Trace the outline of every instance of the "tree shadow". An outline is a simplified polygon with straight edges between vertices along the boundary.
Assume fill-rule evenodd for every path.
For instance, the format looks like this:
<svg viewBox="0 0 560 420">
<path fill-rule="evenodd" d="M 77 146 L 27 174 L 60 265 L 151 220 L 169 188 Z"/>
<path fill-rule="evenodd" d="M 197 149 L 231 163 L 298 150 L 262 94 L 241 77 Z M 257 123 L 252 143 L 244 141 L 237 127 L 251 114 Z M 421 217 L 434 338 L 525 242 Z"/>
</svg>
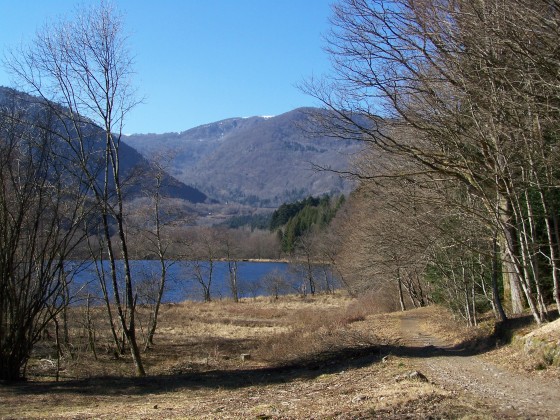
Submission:
<svg viewBox="0 0 560 420">
<path fill-rule="evenodd" d="M 340 374 L 348 370 L 358 369 L 382 362 L 383 358 L 387 355 L 407 357 L 431 357 L 444 355 L 468 355 L 464 348 L 443 349 L 431 346 L 423 347 L 411 347 L 388 344 L 380 344 L 338 349 L 316 354 L 278 366 L 259 368 L 231 369 L 191 372 L 181 374 L 155 375 L 142 378 L 109 376 L 59 382 L 22 382 L 10 384 L 12 391 L 22 395 L 37 394 L 72 394 L 104 396 L 159 394 L 184 389 L 238 389 L 251 386 L 262 386 L 285 383 L 297 380 L 311 380 L 325 374 Z"/>
<path fill-rule="evenodd" d="M 368 366 L 381 360 L 380 346 L 371 345 L 352 348 L 347 348 L 318 354 L 280 366 L 257 368 L 218 370 L 177 374 L 148 376 L 143 378 L 110 376 L 60 382 L 18 382 L 9 384 L 11 391 L 22 395 L 37 394 L 72 394 L 104 396 L 137 395 L 165 393 L 183 389 L 236 389 L 252 386 L 267 385 L 285 383 L 300 379 L 312 379 L 325 374 L 340 373 L 344 371 Z"/>
<path fill-rule="evenodd" d="M 515 335 L 523 330 L 535 325 L 535 319 L 530 315 L 523 315 L 510 318 L 505 321 L 496 323 L 495 330 L 493 336 L 498 344 L 502 344 L 511 343 Z M 554 311 L 549 311 L 548 316 L 548 320 L 551 321 L 558 319 L 558 313 Z"/>
<path fill-rule="evenodd" d="M 494 329 L 491 334 L 473 337 L 453 346 L 388 346 L 385 350 L 390 354 L 406 357 L 413 357 L 418 358 L 444 356 L 457 356 L 470 357 L 486 353 L 499 347 L 505 345 L 510 344 L 515 336 L 523 333 L 528 327 L 535 326 L 535 321 L 532 315 L 520 315 L 501 322 L 496 322 Z M 559 318 L 550 312 L 549 317 L 550 321 Z"/>
<path fill-rule="evenodd" d="M 396 343 L 372 344 L 363 346 L 342 348 L 311 355 L 280 366 L 257 368 L 213 370 L 179 374 L 157 375 L 140 378 L 131 378 L 116 376 L 108 376 L 60 382 L 22 382 L 9 384 L 11 391 L 22 395 L 37 394 L 72 394 L 106 396 L 155 394 L 164 393 L 185 389 L 238 389 L 251 386 L 262 386 L 285 383 L 300 379 L 311 380 L 321 375 L 341 373 L 347 370 L 363 368 L 383 361 L 386 355 L 414 358 L 447 357 L 468 357 L 484 353 L 510 341 L 516 332 L 531 325 L 533 321 L 532 316 L 522 316 L 497 324 L 492 334 L 467 340 L 455 346 L 406 346 Z"/>
</svg>

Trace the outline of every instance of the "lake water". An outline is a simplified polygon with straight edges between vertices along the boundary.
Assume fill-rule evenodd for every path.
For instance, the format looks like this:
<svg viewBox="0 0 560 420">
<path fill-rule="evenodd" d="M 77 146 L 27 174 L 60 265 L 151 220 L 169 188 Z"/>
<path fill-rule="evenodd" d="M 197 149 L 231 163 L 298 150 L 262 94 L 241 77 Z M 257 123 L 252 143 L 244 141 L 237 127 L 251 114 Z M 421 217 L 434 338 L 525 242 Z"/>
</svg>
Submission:
<svg viewBox="0 0 560 420">
<path fill-rule="evenodd" d="M 239 297 L 252 297 L 265 295 L 309 292 L 308 273 L 304 266 L 282 262 L 259 262 L 239 261 L 237 265 L 237 276 Z M 198 279 L 207 284 L 210 278 L 210 267 L 208 262 L 197 263 L 190 261 L 168 262 L 169 265 L 163 301 L 167 303 L 175 303 L 187 300 L 203 300 L 203 288 Z M 160 274 L 159 261 L 143 260 L 141 261 L 130 261 L 134 285 L 139 304 L 150 303 L 157 295 L 157 284 Z M 81 299 L 88 295 L 98 299 L 102 296 L 96 266 L 92 263 L 78 265 L 74 263 L 72 289 L 75 295 Z M 227 262 L 219 261 L 213 263 L 212 278 L 210 285 L 210 295 L 213 300 L 232 297 L 229 281 L 230 272 Z M 313 267 L 313 277 L 317 291 L 340 287 L 327 266 L 318 265 Z M 107 284 L 111 283 L 108 276 L 108 265 L 105 261 L 103 266 L 107 274 Z"/>
</svg>

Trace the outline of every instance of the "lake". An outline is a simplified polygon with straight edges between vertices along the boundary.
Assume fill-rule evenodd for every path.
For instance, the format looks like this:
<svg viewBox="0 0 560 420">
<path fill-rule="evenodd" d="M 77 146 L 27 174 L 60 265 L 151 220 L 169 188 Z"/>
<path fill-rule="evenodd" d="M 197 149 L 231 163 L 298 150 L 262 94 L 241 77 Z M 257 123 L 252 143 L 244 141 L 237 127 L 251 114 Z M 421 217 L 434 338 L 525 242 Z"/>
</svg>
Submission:
<svg viewBox="0 0 560 420">
<path fill-rule="evenodd" d="M 239 297 L 251 297 L 267 295 L 309 292 L 308 272 L 303 265 L 280 262 L 265 262 L 241 261 L 237 264 L 237 273 Z M 203 300 L 203 288 L 199 281 L 208 284 L 210 277 L 210 266 L 209 262 L 177 261 L 168 263 L 168 272 L 163 300 L 166 303 L 176 303 L 186 300 Z M 158 261 L 150 260 L 130 261 L 134 285 L 139 304 L 151 303 L 157 294 L 157 284 L 160 274 Z M 97 272 L 102 266 L 91 263 L 70 263 L 68 271 L 73 277 L 71 290 L 78 298 L 78 302 L 89 294 L 98 304 L 102 295 Z M 212 300 L 230 298 L 232 295 L 229 283 L 230 274 L 227 262 L 217 260 L 213 265 L 210 293 Z M 317 291 L 338 288 L 339 284 L 327 265 L 314 265 L 312 272 Z M 104 262 L 103 267 L 106 272 L 107 283 L 111 283 L 108 276 L 108 263 Z"/>
</svg>

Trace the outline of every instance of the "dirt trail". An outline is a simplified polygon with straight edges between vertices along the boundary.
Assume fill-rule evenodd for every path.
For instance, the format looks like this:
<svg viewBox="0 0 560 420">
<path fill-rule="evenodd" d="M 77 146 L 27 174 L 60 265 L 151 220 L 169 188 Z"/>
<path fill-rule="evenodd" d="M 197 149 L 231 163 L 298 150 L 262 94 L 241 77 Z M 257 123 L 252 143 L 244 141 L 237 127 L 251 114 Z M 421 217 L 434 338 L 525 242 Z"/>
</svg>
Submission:
<svg viewBox="0 0 560 420">
<path fill-rule="evenodd" d="M 540 418 L 560 418 L 560 381 L 529 376 L 510 371 L 483 360 L 480 356 L 473 355 L 461 348 L 457 348 L 432 332 L 427 332 L 425 326 L 428 322 L 426 313 L 420 310 L 403 313 L 400 323 L 400 343 L 405 347 L 417 349 L 418 369 L 427 376 L 429 380 L 451 390 L 472 393 L 492 406 L 505 417 Z"/>
</svg>

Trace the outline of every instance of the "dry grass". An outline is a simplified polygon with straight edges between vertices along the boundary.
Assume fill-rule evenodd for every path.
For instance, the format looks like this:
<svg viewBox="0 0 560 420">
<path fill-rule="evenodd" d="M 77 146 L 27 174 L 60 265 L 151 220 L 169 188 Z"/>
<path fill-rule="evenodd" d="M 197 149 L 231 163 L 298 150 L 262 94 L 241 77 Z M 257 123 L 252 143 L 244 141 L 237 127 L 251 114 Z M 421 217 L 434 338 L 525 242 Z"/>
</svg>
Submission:
<svg viewBox="0 0 560 420">
<path fill-rule="evenodd" d="M 351 299 L 340 293 L 333 295 L 320 295 L 306 299 L 296 296 L 286 296 L 276 300 L 264 297 L 242 300 L 238 303 L 227 300 L 206 303 L 192 302 L 165 305 L 161 308 L 154 346 L 142 355 L 149 375 L 169 374 L 218 369 L 233 369 L 241 367 L 282 364 L 289 359 L 286 350 L 279 349 L 286 343 L 285 337 L 291 337 L 289 351 L 301 356 L 319 350 L 315 337 L 324 335 L 325 331 L 338 330 L 364 316 L 346 312 Z M 104 308 L 98 307 L 91 310 L 90 315 L 95 336 L 95 356 L 90 346 L 86 326 L 85 308 L 72 308 L 69 315 L 71 344 L 64 347 L 60 376 L 66 380 L 109 376 L 126 377 L 134 375 L 128 353 L 120 355 L 115 354 Z M 40 343 L 28 365 L 27 374 L 32 379 L 50 380 L 54 378 L 57 364 L 53 328 L 48 339 Z M 143 340 L 148 312 L 140 307 L 138 319 L 139 329 L 139 339 Z M 241 361 L 241 354 L 251 354 L 250 361 Z M 279 351 L 270 351 L 273 346 Z"/>
<path fill-rule="evenodd" d="M 463 320 L 454 315 L 452 312 L 444 308 L 436 306 L 431 306 L 421 309 L 427 316 L 423 317 L 425 321 L 421 326 L 423 332 L 439 337 L 443 341 L 455 345 L 465 344 L 473 349 L 477 348 L 481 349 L 487 345 L 487 340 L 494 330 L 495 320 L 491 312 L 484 314 L 479 317 L 477 327 L 468 327 Z"/>
<path fill-rule="evenodd" d="M 52 341 L 42 342 L 29 365 L 30 383 L 0 387 L 0 418 L 342 418 L 460 418 L 472 414 L 485 418 L 489 410 L 481 401 L 442 388 L 434 384 L 410 380 L 398 381 L 394 379 L 416 368 L 412 357 L 395 355 L 382 359 L 398 341 L 399 314 L 380 314 L 384 306 L 369 295 L 357 300 L 338 293 L 305 299 L 289 295 L 278 300 L 267 298 L 250 299 L 235 303 L 230 301 L 194 302 L 166 305 L 162 309 L 154 347 L 143 354 L 148 374 L 146 379 L 134 379 L 128 353 L 117 358 L 112 354 L 104 311 L 100 307 L 91 313 L 96 334 L 97 361 L 88 347 L 84 308 L 74 308 L 72 315 L 72 345 L 67 348 L 61 364 L 61 382 L 53 383 L 56 363 Z M 440 309 L 429 309 L 431 321 L 424 326 L 454 339 L 465 338 L 468 331 L 448 322 L 448 314 L 442 315 Z M 241 354 L 249 354 L 250 358 L 242 359 Z M 146 321 L 146 313 L 138 319 Z"/>
<path fill-rule="evenodd" d="M 551 352 L 557 357 L 560 346 L 560 332 L 558 320 L 549 324 L 544 324 L 541 329 L 529 314 L 523 314 L 511 319 L 508 323 L 508 328 L 503 331 L 499 331 L 499 337 L 495 349 L 484 354 L 485 359 L 503 367 L 529 376 L 553 379 L 560 379 L 560 367 L 556 359 L 548 360 Z M 540 351 L 539 346 L 528 346 L 527 340 L 531 337 L 536 337 L 542 339 L 542 344 L 547 343 L 546 352 Z M 551 307 L 549 313 L 554 313 Z M 532 344 L 538 344 L 539 340 Z"/>
</svg>

